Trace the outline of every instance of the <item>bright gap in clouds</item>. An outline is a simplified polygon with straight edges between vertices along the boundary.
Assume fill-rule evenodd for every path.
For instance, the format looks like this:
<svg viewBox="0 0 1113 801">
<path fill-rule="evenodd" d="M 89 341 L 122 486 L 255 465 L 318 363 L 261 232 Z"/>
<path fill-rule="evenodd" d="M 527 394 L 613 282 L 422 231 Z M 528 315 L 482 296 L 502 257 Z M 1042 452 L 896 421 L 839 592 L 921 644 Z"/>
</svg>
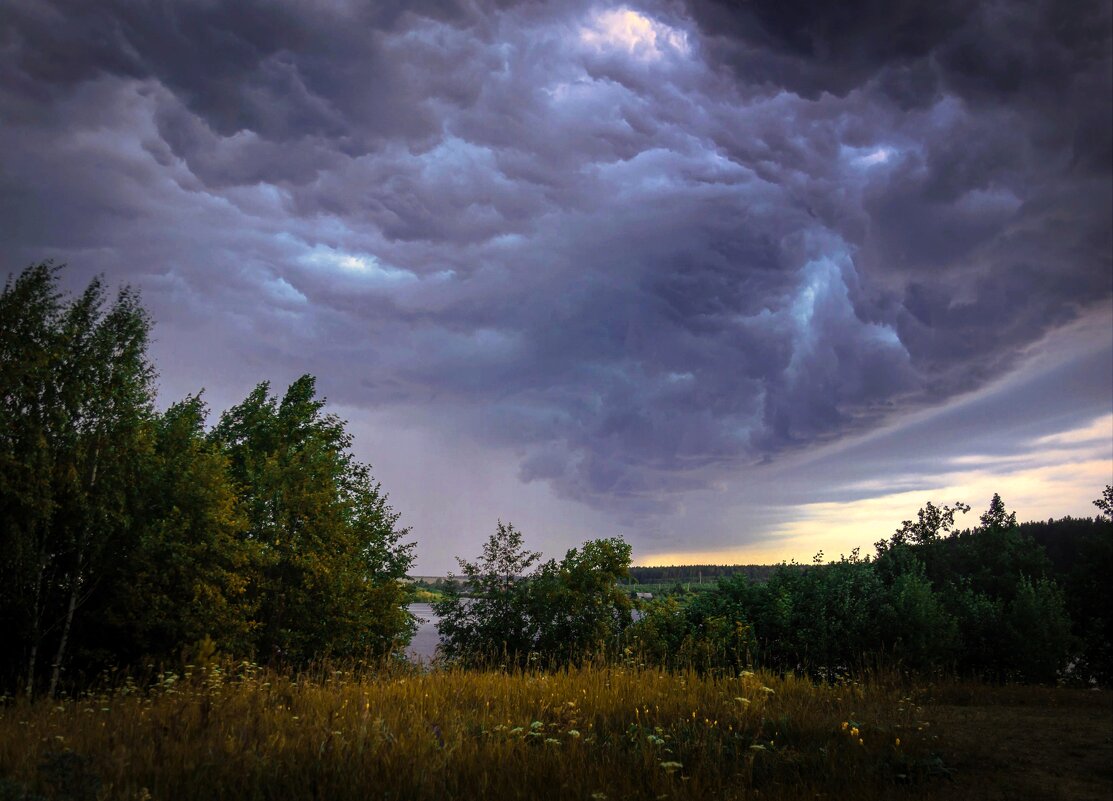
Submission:
<svg viewBox="0 0 1113 801">
<path fill-rule="evenodd" d="M 875 483 L 878 495 L 841 502 L 817 502 L 795 507 L 792 519 L 774 528 L 758 542 L 733 548 L 702 551 L 665 552 L 634 559 L 637 564 L 651 566 L 685 564 L 771 564 L 792 560 L 808 563 L 817 551 L 823 550 L 825 562 L 860 548 L 862 556 L 873 553 L 873 542 L 889 536 L 929 501 L 941 505 L 961 501 L 969 504 L 972 511 L 957 518 L 958 529 L 978 526 L 978 516 L 987 509 L 994 492 L 1001 495 L 1008 509 L 1016 512 L 1019 521 L 1036 521 L 1097 512 L 1091 504 L 1110 481 L 1110 465 L 1113 460 L 1113 415 L 1104 415 L 1085 425 L 1031 441 L 1032 449 L 1013 465 L 1008 458 L 967 456 L 951 460 L 952 466 L 970 468 L 953 470 L 931 479 L 910 477 L 910 483 L 922 486 L 914 490 L 884 492 L 884 486 L 893 486 L 893 482 L 867 482 L 856 486 L 867 491 Z"/>
<path fill-rule="evenodd" d="M 417 275 L 410 271 L 384 264 L 375 256 L 368 254 L 356 254 L 318 244 L 302 258 L 303 263 L 313 266 L 334 269 L 369 280 L 389 284 L 407 283 L 417 280 Z"/>
<path fill-rule="evenodd" d="M 856 159 L 857 163 L 863 166 L 871 166 L 888 162 L 892 154 L 891 149 L 882 147 L 874 150 L 863 156 Z"/>
<path fill-rule="evenodd" d="M 581 41 L 601 51 L 622 50 L 634 57 L 648 61 L 656 61 L 668 53 L 687 54 L 690 49 L 686 33 L 624 6 L 619 8 L 595 13 L 590 25 L 581 29 L 580 34 Z"/>
<path fill-rule="evenodd" d="M 935 487 L 843 503 L 817 503 L 802 507 L 798 518 L 775 532 L 782 540 L 764 552 L 776 559 L 794 558 L 804 562 L 808 552 L 822 549 L 829 560 L 860 546 L 863 554 L 872 552 L 872 542 L 892 534 L 904 520 L 915 519 L 916 512 L 929 500 L 939 505 L 962 501 L 971 505 L 971 512 L 956 519 L 957 528 L 977 527 L 979 515 L 986 510 L 994 493 L 1000 494 L 1008 509 L 1016 512 L 1019 521 L 1045 520 L 1065 516 L 1097 499 L 1104 484 L 1109 482 L 1109 460 L 1095 453 L 1095 458 L 1068 458 L 1053 464 L 1035 466 L 1003 474 L 979 470 L 952 475 Z"/>
<path fill-rule="evenodd" d="M 899 151 L 893 147 L 883 145 L 867 147 L 855 147 L 844 145 L 840 146 L 840 158 L 853 167 L 859 169 L 863 169 L 875 166 L 888 164 L 893 158 L 899 155 Z"/>
</svg>

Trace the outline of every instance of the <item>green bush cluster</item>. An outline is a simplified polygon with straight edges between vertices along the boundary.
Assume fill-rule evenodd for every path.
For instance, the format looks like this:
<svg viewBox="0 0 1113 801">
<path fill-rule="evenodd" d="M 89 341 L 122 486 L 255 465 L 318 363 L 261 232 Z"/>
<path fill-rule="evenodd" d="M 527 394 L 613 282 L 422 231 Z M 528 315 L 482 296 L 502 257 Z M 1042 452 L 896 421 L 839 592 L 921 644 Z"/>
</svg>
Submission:
<svg viewBox="0 0 1113 801">
<path fill-rule="evenodd" d="M 501 663 L 559 665 L 579 662 L 589 656 L 613 652 L 632 618 L 632 602 L 617 582 L 627 576 L 631 555 L 631 547 L 620 538 L 598 539 L 569 550 L 563 559 L 538 564 L 541 554 L 524 549 L 522 534 L 512 524 L 499 522 L 476 563 L 459 559 L 465 583 L 448 582 L 442 599 L 433 603 L 441 639 L 441 652 L 446 659 L 464 664 Z"/>
<path fill-rule="evenodd" d="M 818 554 L 812 565 L 782 564 L 760 583 L 739 572 L 698 593 L 669 593 L 649 601 L 633 602 L 621 581 L 628 577 L 630 548 L 620 540 L 595 540 L 537 567 L 541 554 L 526 550 L 520 530 L 500 522 L 475 563 L 460 559 L 464 582 L 451 581 L 444 599 L 434 604 L 445 658 L 465 664 L 569 664 L 593 657 L 636 660 L 643 664 L 735 674 L 751 667 L 828 679 L 894 663 L 915 674 L 954 673 L 991 679 L 1050 683 L 1064 678 L 1109 680 L 1108 648 L 1102 649 L 1108 622 L 1102 597 L 1090 584 L 1111 567 L 1109 560 L 1069 561 L 1057 570 L 1041 544 L 1019 526 L 996 494 L 977 527 L 959 531 L 954 517 L 970 510 L 965 504 L 938 507 L 930 502 L 888 539 L 877 543 L 875 556 L 860 557 L 858 551 L 825 565 Z M 1113 520 L 1091 519 L 1075 539 L 1083 552 L 1101 555 L 1100 544 L 1113 539 Z M 1077 585 L 1092 592 L 1079 598 L 1063 590 Z"/>
<path fill-rule="evenodd" d="M 1064 585 L 1089 587 L 1089 574 L 1110 569 L 1108 556 L 1074 563 L 1069 573 L 1056 572 L 1042 547 L 1007 514 L 999 496 L 994 497 L 978 528 L 956 531 L 953 517 L 969 508 L 926 505 L 915 521 L 906 521 L 890 539 L 877 543 L 875 557 L 860 558 L 856 552 L 830 564 L 783 565 L 763 584 L 739 575 L 721 581 L 716 589 L 692 596 L 687 604 L 669 597 L 644 604 L 642 617 L 625 632 L 628 644 L 645 658 L 669 665 L 734 670 L 747 665 L 828 677 L 894 660 L 907 669 L 921 674 L 944 671 L 995 679 L 1052 682 L 1065 677 L 1109 681 L 1107 603 L 1095 592 L 1082 597 L 1064 592 Z M 1089 521 L 1082 543 L 1096 553 L 1113 538 L 1111 521 Z"/>
</svg>

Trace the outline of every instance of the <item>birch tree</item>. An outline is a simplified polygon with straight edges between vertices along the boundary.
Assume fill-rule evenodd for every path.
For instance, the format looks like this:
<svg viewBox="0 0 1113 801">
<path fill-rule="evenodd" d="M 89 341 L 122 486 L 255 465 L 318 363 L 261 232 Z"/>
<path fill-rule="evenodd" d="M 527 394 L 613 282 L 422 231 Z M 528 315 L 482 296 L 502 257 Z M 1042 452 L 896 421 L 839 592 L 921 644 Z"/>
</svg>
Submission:
<svg viewBox="0 0 1113 801">
<path fill-rule="evenodd" d="M 58 289 L 58 269 L 46 262 L 29 268 L 5 285 L 0 305 L 0 430 L 4 431 L 0 459 L 0 513 L 3 517 L 3 548 L 16 557 L 5 561 L 3 612 L 20 634 L 19 651 L 25 660 L 25 692 L 32 694 L 42 673 L 43 655 L 49 651 L 48 694 L 55 694 L 61 680 L 76 615 L 96 586 L 126 524 L 137 484 L 135 472 L 144 443 L 142 432 L 152 412 L 154 371 L 146 356 L 150 323 L 136 292 L 125 286 L 110 305 L 102 280 L 95 278 L 79 296 L 68 303 Z"/>
</svg>

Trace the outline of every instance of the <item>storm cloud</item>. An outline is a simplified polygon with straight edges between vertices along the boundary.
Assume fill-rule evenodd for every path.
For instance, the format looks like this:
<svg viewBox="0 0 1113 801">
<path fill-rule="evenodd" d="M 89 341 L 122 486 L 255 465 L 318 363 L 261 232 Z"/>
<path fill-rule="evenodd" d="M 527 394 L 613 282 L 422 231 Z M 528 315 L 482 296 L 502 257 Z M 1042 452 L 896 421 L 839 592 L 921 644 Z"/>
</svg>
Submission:
<svg viewBox="0 0 1113 801">
<path fill-rule="evenodd" d="M 458 434 L 513 455 L 518 479 L 632 521 L 669 514 L 690 498 L 779 460 L 889 425 L 1002 380 L 1046 337 L 1090 318 L 1108 321 L 1112 289 L 1111 11 L 1109 2 L 711 2 L 586 3 L 56 2 L 13 0 L 0 21 L 0 211 L 6 272 L 49 257 L 69 263 L 75 285 L 96 272 L 139 286 L 160 325 L 158 351 L 165 387 L 206 386 L 227 401 L 259 379 L 311 372 L 345 409 L 398 412 L 413 425 Z"/>
</svg>

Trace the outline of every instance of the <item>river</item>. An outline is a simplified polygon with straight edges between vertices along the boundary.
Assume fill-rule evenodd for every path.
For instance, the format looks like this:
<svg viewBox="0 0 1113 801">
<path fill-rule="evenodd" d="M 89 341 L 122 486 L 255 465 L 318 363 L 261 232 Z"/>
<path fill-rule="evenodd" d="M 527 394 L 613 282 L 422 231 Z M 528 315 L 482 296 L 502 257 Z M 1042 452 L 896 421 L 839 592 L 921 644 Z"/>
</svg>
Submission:
<svg viewBox="0 0 1113 801">
<path fill-rule="evenodd" d="M 408 606 L 408 610 L 419 619 L 419 626 L 406 651 L 407 656 L 416 661 L 429 661 L 434 657 L 439 638 L 435 625 L 438 619 L 429 603 L 415 603 Z"/>
</svg>

